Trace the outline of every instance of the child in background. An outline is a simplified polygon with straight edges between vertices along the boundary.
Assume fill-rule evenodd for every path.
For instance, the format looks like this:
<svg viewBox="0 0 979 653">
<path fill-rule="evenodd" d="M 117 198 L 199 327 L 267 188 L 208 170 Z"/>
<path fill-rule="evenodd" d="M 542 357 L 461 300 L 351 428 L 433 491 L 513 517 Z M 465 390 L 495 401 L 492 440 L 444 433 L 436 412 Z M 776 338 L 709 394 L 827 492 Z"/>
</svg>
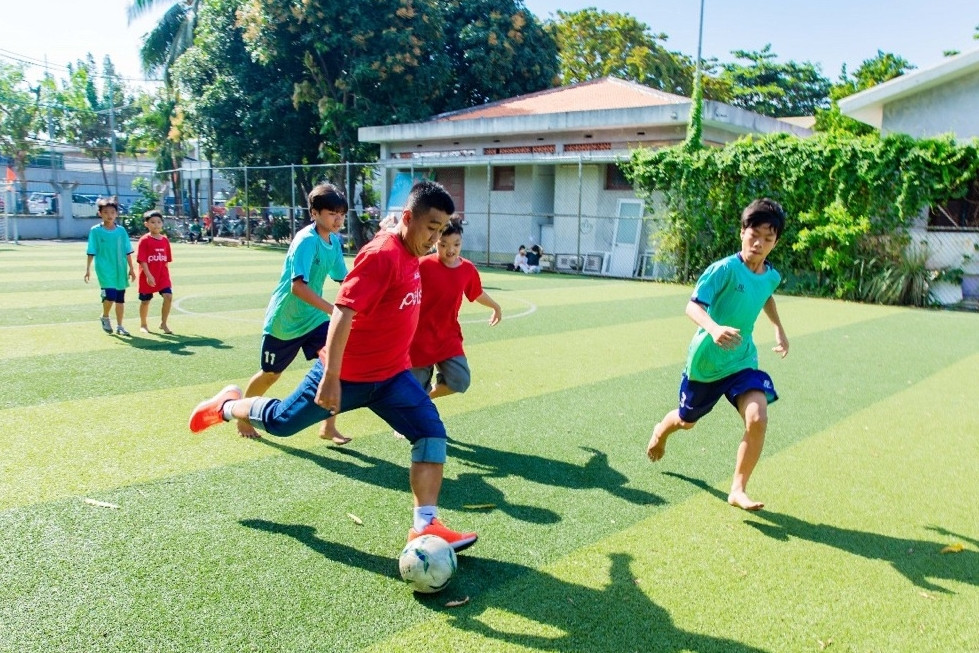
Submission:
<svg viewBox="0 0 979 653">
<path fill-rule="evenodd" d="M 109 313 L 114 303 L 117 323 L 116 334 L 124 336 L 131 336 L 123 326 L 125 291 L 131 281 L 135 281 L 136 275 L 132 259 L 133 248 L 127 231 L 115 223 L 118 213 L 118 204 L 116 198 L 99 198 L 96 203 L 98 216 L 102 220 L 101 224 L 93 226 L 89 232 L 87 248 L 87 263 L 84 278 L 85 284 L 90 281 L 92 263 L 94 259 L 96 276 L 100 285 L 103 312 L 100 321 L 104 332 L 112 334 L 112 328 Z"/>
<path fill-rule="evenodd" d="M 140 319 L 141 324 L 140 329 L 142 333 L 150 333 L 147 321 L 150 301 L 155 293 L 159 293 L 163 301 L 161 316 L 160 330 L 167 334 L 172 334 L 167 322 L 171 308 L 172 300 L 171 280 L 168 265 L 173 259 L 169 240 L 163 233 L 163 217 L 160 211 L 151 210 L 144 213 L 143 217 L 148 233 L 141 237 L 137 246 L 137 262 L 140 267 L 139 279 Z"/>
<path fill-rule="evenodd" d="M 520 245 L 511 268 L 516 271 L 528 272 L 528 259 L 526 249 L 524 245 Z"/>
<path fill-rule="evenodd" d="M 534 244 L 527 254 L 527 267 L 524 271 L 528 273 L 540 273 L 541 269 L 540 262 L 543 255 L 542 250 L 539 245 Z"/>
<path fill-rule="evenodd" d="M 752 338 L 753 327 L 762 309 L 775 327 L 775 352 L 785 358 L 789 346 L 777 311 L 773 294 L 782 278 L 766 259 L 784 230 L 785 216 L 782 207 L 775 201 L 766 198 L 753 201 L 744 210 L 741 217 L 741 251 L 712 264 L 701 274 L 685 312 L 699 327 L 689 347 L 688 356 L 679 391 L 679 408 L 668 413 L 655 427 L 647 448 L 647 456 L 655 462 L 664 456 L 667 438 L 678 429 L 691 429 L 701 417 L 710 412 L 723 395 L 738 410 L 744 422 L 743 438 L 737 453 L 734 476 L 728 499 L 729 504 L 747 510 L 760 510 L 765 504 L 750 499 L 746 493 L 746 486 L 763 448 L 767 425 L 767 406 L 778 399 L 770 375 L 758 369 L 758 354 Z"/>
<path fill-rule="evenodd" d="M 489 325 L 494 327 L 502 318 L 502 308 L 483 290 L 479 273 L 474 264 L 461 257 L 463 227 L 459 218 L 452 218 L 436 243 L 437 252 L 423 257 L 419 263 L 422 288 L 422 299 L 418 325 L 410 349 L 412 373 L 432 399 L 468 390 L 471 379 L 471 373 L 463 347 L 463 333 L 458 317 L 463 297 L 492 309 Z"/>
</svg>

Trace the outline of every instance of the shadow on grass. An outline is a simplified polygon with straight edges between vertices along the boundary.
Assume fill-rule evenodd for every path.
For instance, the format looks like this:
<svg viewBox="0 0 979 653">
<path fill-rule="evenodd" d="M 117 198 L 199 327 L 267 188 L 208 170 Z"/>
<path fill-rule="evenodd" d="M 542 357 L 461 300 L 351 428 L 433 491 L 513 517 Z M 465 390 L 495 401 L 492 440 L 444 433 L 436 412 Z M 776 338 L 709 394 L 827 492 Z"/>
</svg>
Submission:
<svg viewBox="0 0 979 653">
<path fill-rule="evenodd" d="M 899 538 L 880 534 L 837 527 L 829 524 L 815 524 L 787 515 L 764 509 L 749 516 L 765 519 L 769 524 L 750 520 L 745 524 L 774 539 L 785 541 L 792 537 L 833 547 L 860 557 L 887 562 L 899 573 L 920 588 L 938 592 L 953 593 L 948 589 L 932 583 L 929 579 L 940 579 L 975 585 L 979 585 L 979 553 L 970 549 L 954 554 L 942 554 L 941 550 L 947 543 L 925 540 Z M 702 480 L 671 472 L 665 474 L 695 485 L 726 503 L 726 494 L 712 487 Z M 928 529 L 940 534 L 957 537 L 979 547 L 979 542 L 935 526 L 927 526 Z"/>
<path fill-rule="evenodd" d="M 451 457 L 486 472 L 487 476 L 496 477 L 516 476 L 540 484 L 573 489 L 602 489 L 616 497 L 638 505 L 660 505 L 666 502 L 660 496 L 643 490 L 626 487 L 629 478 L 609 465 L 607 453 L 587 446 L 580 448 L 592 454 L 591 458 L 582 466 L 534 455 L 498 450 L 471 443 L 450 440 L 448 450 Z"/>
<path fill-rule="evenodd" d="M 395 491 L 408 491 L 409 487 L 407 468 L 348 448 L 332 448 L 331 452 L 338 454 L 336 458 L 285 445 L 264 437 L 257 441 L 282 452 L 311 462 L 332 473 Z M 441 506 L 455 510 L 465 510 L 464 505 L 493 503 L 497 509 L 512 517 L 529 523 L 552 524 L 561 521 L 560 515 L 546 508 L 509 503 L 502 491 L 487 483 L 483 474 L 465 473 L 454 479 L 448 478 L 444 479 L 439 502 Z M 409 447 L 406 442 L 406 458 Z"/>
<path fill-rule="evenodd" d="M 451 612 L 448 622 L 454 628 L 533 650 L 564 651 L 576 650 L 609 653 L 632 650 L 683 651 L 722 651 L 736 653 L 755 653 L 763 650 L 733 640 L 677 629 L 667 610 L 655 604 L 641 591 L 637 580 L 631 571 L 631 557 L 624 554 L 611 554 L 609 581 L 601 590 L 575 584 L 518 564 L 463 555 L 459 556 L 459 569 L 449 591 L 434 595 L 415 594 L 416 601 L 429 608 L 442 612 L 447 598 L 474 597 L 472 602 Z M 317 537 L 315 528 L 305 525 L 283 524 L 254 518 L 238 522 L 249 528 L 292 537 L 328 559 L 389 578 L 397 578 L 396 561 Z M 535 631 L 558 631 L 552 635 L 507 630 L 499 625 L 506 617 L 498 611 L 515 614 L 536 624 Z M 490 592 L 512 581 L 520 583 L 516 591 Z M 498 605 L 503 598 L 506 605 Z"/>
<path fill-rule="evenodd" d="M 179 356 L 195 355 L 194 349 L 232 349 L 231 345 L 225 344 L 222 340 L 210 337 L 178 334 L 161 334 L 158 339 L 148 338 L 142 335 L 133 334 L 130 338 L 119 338 L 122 342 L 136 349 L 167 352 Z"/>
</svg>

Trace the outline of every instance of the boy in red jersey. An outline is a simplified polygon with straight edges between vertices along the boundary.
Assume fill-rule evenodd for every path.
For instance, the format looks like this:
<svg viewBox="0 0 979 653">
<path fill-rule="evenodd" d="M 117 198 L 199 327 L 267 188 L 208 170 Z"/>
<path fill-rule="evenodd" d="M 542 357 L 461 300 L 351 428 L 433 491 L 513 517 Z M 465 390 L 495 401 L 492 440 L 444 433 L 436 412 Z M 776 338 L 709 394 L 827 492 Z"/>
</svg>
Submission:
<svg viewBox="0 0 979 653">
<path fill-rule="evenodd" d="M 137 262 L 140 268 L 138 285 L 140 302 L 139 312 L 141 324 L 140 331 L 149 334 L 148 321 L 148 310 L 153 294 L 159 293 L 163 300 L 160 330 L 168 335 L 172 333 L 167 323 L 172 303 L 172 290 L 168 263 L 173 261 L 169 239 L 163 234 L 163 218 L 160 211 L 151 210 L 144 213 L 144 224 L 149 231 L 139 239 L 137 250 Z"/>
<path fill-rule="evenodd" d="M 492 309 L 489 325 L 494 326 L 502 319 L 502 307 L 483 290 L 479 273 L 473 263 L 461 257 L 463 227 L 459 218 L 452 218 L 437 242 L 437 252 L 423 257 L 419 263 L 423 292 L 419 323 L 410 349 L 412 373 L 433 399 L 455 393 L 464 393 L 470 385 L 471 373 L 463 347 L 463 334 L 458 319 L 463 297 Z"/>
<path fill-rule="evenodd" d="M 445 428 L 431 399 L 411 375 L 409 349 L 418 321 L 422 291 L 417 259 L 429 251 L 455 211 L 453 200 L 441 185 L 426 180 L 413 186 L 395 232 L 381 232 L 360 250 L 334 301 L 335 306 L 324 347 L 316 363 L 294 392 L 282 400 L 259 397 L 241 398 L 241 390 L 229 385 L 214 397 L 199 404 L 191 414 L 189 426 L 194 433 L 231 419 L 245 419 L 273 436 L 290 436 L 337 413 L 363 407 L 369 408 L 413 444 L 409 479 L 414 501 L 413 525 L 408 534 L 409 540 L 428 533 L 444 538 L 457 552 L 476 543 L 477 533 L 451 531 L 437 519 L 437 506 L 447 449 Z"/>
</svg>

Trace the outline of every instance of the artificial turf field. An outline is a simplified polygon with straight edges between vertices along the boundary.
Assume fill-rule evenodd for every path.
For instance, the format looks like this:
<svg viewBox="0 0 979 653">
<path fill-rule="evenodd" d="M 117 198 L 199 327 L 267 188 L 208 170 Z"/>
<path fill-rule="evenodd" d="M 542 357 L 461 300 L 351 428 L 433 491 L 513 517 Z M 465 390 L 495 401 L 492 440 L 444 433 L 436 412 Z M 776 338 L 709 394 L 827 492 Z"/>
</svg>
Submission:
<svg viewBox="0 0 979 653">
<path fill-rule="evenodd" d="M 244 385 L 257 367 L 263 310 L 280 271 L 283 251 L 175 244 L 173 335 L 140 335 L 135 287 L 128 292 L 127 339 L 101 332 L 97 284 L 84 285 L 84 243 L 3 244 L 0 257 L 0 651 L 919 651 L 979 651 L 979 315 L 874 306 L 783 296 L 776 299 L 792 348 L 784 361 L 771 352 L 773 332 L 763 315 L 756 330 L 761 366 L 771 373 L 782 399 L 771 407 L 767 444 L 748 491 L 767 508 L 750 514 L 725 504 L 740 430 L 738 415 L 723 402 L 693 430 L 672 436 L 665 459 L 653 465 L 644 455 L 650 429 L 674 403 L 692 323 L 682 314 L 690 286 L 483 270 L 484 287 L 504 307 L 504 322 L 490 329 L 485 307 L 465 305 L 462 316 L 474 382 L 468 393 L 438 400 L 451 440 L 439 515 L 452 527 L 480 532 L 478 545 L 461 554 L 458 574 L 444 593 L 414 596 L 398 577 L 396 558 L 410 523 L 407 444 L 368 411 L 341 414 L 337 426 L 354 441 L 342 448 L 326 445 L 312 429 L 288 439 L 242 440 L 228 424 L 194 436 L 186 428 L 191 407 L 230 381 Z M 309 368 L 297 360 L 270 393 L 284 397 Z M 153 300 L 150 325 L 158 325 L 160 300 Z M 467 597 L 468 604 L 447 609 L 446 602 Z"/>
</svg>

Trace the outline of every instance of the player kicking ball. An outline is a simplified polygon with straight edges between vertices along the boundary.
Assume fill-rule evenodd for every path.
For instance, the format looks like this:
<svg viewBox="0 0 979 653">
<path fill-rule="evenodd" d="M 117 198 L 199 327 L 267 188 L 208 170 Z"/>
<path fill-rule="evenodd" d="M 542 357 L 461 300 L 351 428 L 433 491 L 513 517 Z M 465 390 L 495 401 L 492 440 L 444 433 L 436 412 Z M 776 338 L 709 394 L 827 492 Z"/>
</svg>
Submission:
<svg viewBox="0 0 979 653">
<path fill-rule="evenodd" d="M 776 346 L 772 349 L 784 358 L 790 348 L 777 311 L 773 294 L 782 278 L 766 259 L 784 230 L 785 214 L 779 203 L 766 198 L 753 201 L 744 210 L 741 217 L 741 252 L 710 264 L 700 277 L 685 312 L 699 327 L 689 347 L 688 356 L 679 391 L 679 407 L 666 415 L 655 427 L 647 448 L 647 455 L 654 463 L 663 457 L 668 437 L 677 430 L 690 429 L 724 397 L 738 410 L 744 421 L 745 429 L 737 454 L 734 475 L 727 503 L 746 510 L 760 510 L 764 504 L 749 497 L 746 492 L 747 483 L 760 457 L 766 433 L 768 405 L 778 399 L 770 375 L 758 369 L 758 354 L 752 338 L 752 329 L 762 309 L 774 326 Z"/>
<path fill-rule="evenodd" d="M 231 385 L 195 408 L 190 417 L 190 431 L 200 432 L 223 421 L 246 418 L 257 428 L 275 436 L 290 436 L 335 414 L 366 406 L 412 444 L 409 480 L 414 502 L 413 524 L 408 533 L 408 541 L 425 534 L 438 535 L 459 552 L 477 542 L 477 533 L 452 531 L 437 519 L 437 507 L 447 449 L 445 428 L 432 400 L 410 372 L 409 348 L 418 322 L 421 294 L 418 258 L 431 250 L 455 209 L 452 199 L 440 184 L 424 181 L 413 185 L 395 232 L 382 232 L 361 250 L 338 292 L 323 351 L 303 381 L 287 398 L 281 400 L 262 397 L 241 398 L 241 390 Z"/>
</svg>

